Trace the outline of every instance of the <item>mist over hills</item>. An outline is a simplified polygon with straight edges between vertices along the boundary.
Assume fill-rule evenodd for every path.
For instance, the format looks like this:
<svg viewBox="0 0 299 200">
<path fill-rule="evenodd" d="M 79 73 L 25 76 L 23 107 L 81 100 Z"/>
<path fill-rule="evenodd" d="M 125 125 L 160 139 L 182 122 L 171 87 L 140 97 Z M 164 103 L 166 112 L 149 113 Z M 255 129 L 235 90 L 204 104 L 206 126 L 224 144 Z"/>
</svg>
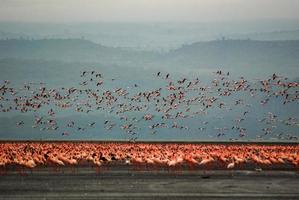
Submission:
<svg viewBox="0 0 299 200">
<path fill-rule="evenodd" d="M 299 30 L 297 29 L 293 30 L 281 30 L 265 32 L 244 33 L 242 34 L 233 34 L 227 36 L 230 38 L 239 39 L 243 39 L 262 40 L 266 41 L 277 40 L 299 40 Z"/>
<path fill-rule="evenodd" d="M 17 38 L 30 39 L 58 39 L 81 38 L 106 46 L 115 47 L 123 47 L 136 50 L 167 51 L 179 48 L 183 44 L 191 44 L 200 41 L 209 41 L 223 38 L 236 39 L 269 40 L 299 40 L 299 22 L 295 20 L 271 20 L 245 21 L 219 22 L 211 22 L 207 23 L 193 22 L 178 23 L 173 22 L 157 23 L 153 22 L 143 23 L 98 22 L 82 23 L 66 23 L 62 24 L 48 23 L 36 23 L 4 22 L 0 22 L 0 39 L 13 39 Z"/>
<path fill-rule="evenodd" d="M 218 41 L 202 42 L 198 42 L 191 45 L 186 45 L 176 50 L 170 52 L 167 56 L 167 60 L 171 63 L 176 63 L 177 66 L 181 65 L 188 66 L 191 68 L 196 68 L 207 67 L 217 69 L 221 69 L 221 68 L 233 70 L 241 70 L 245 74 L 254 69 L 255 75 L 258 72 L 269 71 L 267 72 L 277 71 L 291 74 L 291 71 L 298 69 L 299 41 L 266 41 L 244 40 L 216 40 Z"/>
<path fill-rule="evenodd" d="M 52 39 L 34 40 L 14 39 L 9 40 L 0 40 L 0 58 L 7 58 L 30 59 L 57 60 L 71 62 L 77 61 L 82 62 L 89 62 L 114 63 L 114 64 L 119 63 L 126 64 L 126 61 L 130 61 L 139 62 L 135 59 L 141 58 L 145 61 L 156 54 L 144 52 L 135 52 L 124 50 L 120 48 L 107 47 L 99 44 L 96 44 L 87 40 L 79 39 Z"/>
<path fill-rule="evenodd" d="M 177 49 L 167 52 L 161 53 L 149 51 L 139 51 L 120 48 L 109 47 L 94 43 L 90 41 L 82 39 L 50 39 L 36 40 L 11 39 L 0 41 L 0 59 L 16 59 L 54 61 L 58 61 L 72 63 L 98 63 L 107 67 L 112 66 L 119 66 L 116 68 L 124 68 L 128 67 L 132 68 L 160 70 L 158 69 L 171 70 L 174 72 L 180 71 L 191 72 L 199 70 L 205 70 L 212 71 L 218 69 L 233 70 L 237 73 L 249 74 L 253 76 L 255 74 L 269 74 L 276 72 L 293 77 L 299 74 L 299 69 L 298 65 L 299 61 L 299 41 L 295 40 L 289 41 L 267 41 L 245 40 L 217 40 L 206 42 L 198 42 L 188 45 L 184 45 Z"/>
</svg>

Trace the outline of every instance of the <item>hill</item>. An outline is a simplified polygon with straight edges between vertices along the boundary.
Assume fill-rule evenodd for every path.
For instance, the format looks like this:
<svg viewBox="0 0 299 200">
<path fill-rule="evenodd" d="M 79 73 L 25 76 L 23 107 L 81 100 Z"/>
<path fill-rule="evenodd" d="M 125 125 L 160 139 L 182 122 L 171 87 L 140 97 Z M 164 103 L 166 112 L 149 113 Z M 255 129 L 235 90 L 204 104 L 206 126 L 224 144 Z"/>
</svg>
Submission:
<svg viewBox="0 0 299 200">
<path fill-rule="evenodd" d="M 10 58 L 15 59 L 41 60 L 48 61 L 78 62 L 83 63 L 99 63 L 107 66 L 112 65 L 116 65 L 123 68 L 132 67 L 143 69 L 167 70 L 172 72 L 181 71 L 216 70 L 215 69 L 233 70 L 237 73 L 241 74 L 248 73 L 253 75 L 260 74 L 269 74 L 273 72 L 283 73 L 288 76 L 299 75 L 299 40 L 281 41 L 234 40 L 218 40 L 206 42 L 197 42 L 189 45 L 185 45 L 175 50 L 168 52 L 161 53 L 145 51 L 135 51 L 126 49 L 109 47 L 94 43 L 87 40 L 79 39 L 55 39 L 33 40 L 13 40 L 0 40 L 0 59 Z"/>
<path fill-rule="evenodd" d="M 129 63 L 133 61 L 138 63 L 141 60 L 137 60 L 142 57 L 144 63 L 150 58 L 148 57 L 153 55 L 146 52 L 139 52 L 129 51 L 119 48 L 108 47 L 85 40 L 81 39 L 49 39 L 35 40 L 13 39 L 8 40 L 0 40 L 0 58 L 8 58 L 48 60 L 56 60 L 72 62 L 76 61 L 81 62 L 91 62 L 112 63 L 114 64 L 121 63 L 123 64 L 129 62 Z"/>
<path fill-rule="evenodd" d="M 299 40 L 289 41 L 266 41 L 244 40 L 216 40 L 218 41 L 203 42 L 199 42 L 189 45 L 182 46 L 182 47 L 168 53 L 167 58 L 165 58 L 165 64 L 171 66 L 182 66 L 193 69 L 202 68 L 210 68 L 238 70 L 246 70 L 244 71 L 253 70 L 257 74 L 262 70 L 294 72 L 295 70 L 298 75 L 299 51 Z"/>
</svg>

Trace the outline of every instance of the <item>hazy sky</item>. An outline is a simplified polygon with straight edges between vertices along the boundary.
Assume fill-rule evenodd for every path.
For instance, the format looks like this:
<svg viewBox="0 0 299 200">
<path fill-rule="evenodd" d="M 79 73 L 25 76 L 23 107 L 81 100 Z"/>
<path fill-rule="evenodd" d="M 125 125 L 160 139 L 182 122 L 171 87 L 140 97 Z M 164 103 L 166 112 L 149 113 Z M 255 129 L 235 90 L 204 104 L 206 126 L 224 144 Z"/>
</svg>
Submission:
<svg viewBox="0 0 299 200">
<path fill-rule="evenodd" d="M 156 21 L 196 21 L 200 22 L 211 21 L 250 20 L 263 19 L 294 19 L 299 20 L 299 0 L 0 0 L 0 21 L 47 22 L 74 22 L 97 21 Z"/>
</svg>

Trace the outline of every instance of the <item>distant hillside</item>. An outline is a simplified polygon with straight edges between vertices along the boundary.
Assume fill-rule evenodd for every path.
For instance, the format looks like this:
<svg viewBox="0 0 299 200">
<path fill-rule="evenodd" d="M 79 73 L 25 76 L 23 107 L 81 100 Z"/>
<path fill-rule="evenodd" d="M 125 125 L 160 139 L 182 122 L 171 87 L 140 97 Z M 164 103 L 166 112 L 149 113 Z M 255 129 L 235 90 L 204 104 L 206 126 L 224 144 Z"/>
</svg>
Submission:
<svg viewBox="0 0 299 200">
<path fill-rule="evenodd" d="M 166 59 L 169 65 L 180 65 L 191 68 L 211 67 L 220 68 L 228 68 L 259 69 L 257 68 L 272 69 L 293 68 L 299 69 L 299 41 L 265 41 L 243 40 L 217 40 L 219 41 L 203 42 L 198 42 L 190 45 L 186 45 L 176 50 L 169 52 Z"/>
<path fill-rule="evenodd" d="M 137 52 L 127 51 L 119 48 L 107 47 L 91 42 L 87 40 L 79 39 L 52 39 L 34 40 L 12 39 L 7 40 L 0 40 L 0 58 L 42 59 L 45 60 L 57 60 L 73 62 L 76 61 L 83 62 L 87 61 L 90 62 L 113 63 L 120 63 L 125 64 L 128 60 L 128 63 L 135 62 L 139 62 L 138 59 L 142 57 L 142 62 L 146 62 L 152 54 L 144 52 Z"/>
<path fill-rule="evenodd" d="M 299 30 L 285 30 L 281 31 L 263 32 L 259 32 L 247 34 L 234 34 L 228 35 L 229 38 L 238 39 L 243 39 L 262 40 L 268 41 L 275 40 L 299 40 Z"/>
<path fill-rule="evenodd" d="M 205 69 L 211 70 L 220 69 L 234 70 L 243 73 L 251 72 L 256 74 L 263 73 L 281 72 L 292 75 L 299 74 L 299 40 L 287 41 L 266 41 L 244 40 L 219 40 L 207 42 L 199 42 L 183 46 L 167 53 L 158 53 L 143 51 L 135 51 L 118 48 L 108 47 L 85 40 L 77 39 L 46 39 L 44 40 L 0 40 L 0 59 L 8 58 L 19 59 L 72 62 L 90 62 L 103 64 L 104 66 L 116 65 L 120 67 L 137 67 L 140 69 L 160 69 L 184 71 L 200 70 Z"/>
</svg>

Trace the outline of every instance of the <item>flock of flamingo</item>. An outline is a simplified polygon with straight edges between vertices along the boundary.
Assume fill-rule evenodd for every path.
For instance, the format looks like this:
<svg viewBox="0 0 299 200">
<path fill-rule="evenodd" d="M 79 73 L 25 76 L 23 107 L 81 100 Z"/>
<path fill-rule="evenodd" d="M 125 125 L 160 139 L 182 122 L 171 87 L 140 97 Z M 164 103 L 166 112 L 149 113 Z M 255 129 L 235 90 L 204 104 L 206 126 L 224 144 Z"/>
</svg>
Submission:
<svg viewBox="0 0 299 200">
<path fill-rule="evenodd" d="M 153 135 L 166 128 L 170 129 L 169 132 L 177 131 L 181 132 L 216 133 L 217 138 L 227 135 L 233 140 L 245 137 L 253 131 L 244 125 L 247 119 L 256 115 L 256 121 L 249 123 L 258 123 L 262 125 L 259 131 L 254 130 L 258 138 L 271 135 L 279 139 L 292 140 L 298 140 L 296 133 L 285 133 L 279 129 L 284 126 L 288 126 L 298 130 L 299 124 L 297 116 L 285 116 L 281 118 L 277 113 L 267 112 L 262 116 L 256 112 L 271 102 L 275 102 L 275 106 L 282 107 L 290 103 L 295 109 L 299 99 L 299 82 L 290 81 L 286 78 L 274 74 L 264 79 L 256 81 L 250 81 L 242 77 L 232 81 L 230 73 L 219 70 L 214 73 L 214 78 L 210 81 L 202 81 L 198 78 L 182 77 L 178 80 L 167 73 L 158 72 L 154 76 L 153 82 L 164 84 L 152 89 L 146 88 L 136 83 L 130 86 L 121 83 L 121 87 L 111 88 L 115 79 L 105 79 L 102 73 L 92 70 L 81 72 L 81 80 L 79 85 L 72 87 L 50 88 L 44 83 L 25 83 L 20 87 L 12 87 L 9 80 L 5 80 L 0 86 L 0 112 L 2 116 L 10 112 L 21 113 L 30 113 L 34 118 L 32 128 L 42 131 L 49 131 L 58 132 L 63 136 L 69 136 L 75 132 L 88 132 L 92 128 L 97 128 L 108 132 L 114 129 L 125 132 L 134 142 L 138 137 L 138 133 L 145 131 Z M 57 116 L 64 112 L 68 113 L 73 112 L 85 117 L 91 114 L 104 114 L 108 117 L 102 121 L 95 120 L 84 124 L 74 120 L 60 122 Z M 217 113 L 212 120 L 225 122 L 226 126 L 221 127 L 215 126 L 211 129 L 212 123 L 211 118 L 204 118 L 211 113 Z M 24 120 L 16 121 L 16 126 L 21 128 L 29 124 Z M 237 115 L 228 123 L 230 113 Z M 196 125 L 193 121 L 197 120 Z"/>
<path fill-rule="evenodd" d="M 82 163 L 89 163 L 100 166 L 106 163 L 115 163 L 156 165 L 167 166 L 190 165 L 200 167 L 215 166 L 231 169 L 248 165 L 259 166 L 288 165 L 298 168 L 299 164 L 299 145 L 271 145 L 267 146 L 250 144 L 245 145 L 187 144 L 153 144 L 135 143 L 141 126 L 149 129 L 151 134 L 156 134 L 160 129 L 167 128 L 182 131 L 189 131 L 208 132 L 207 127 L 208 121 L 198 121 L 198 127 L 190 127 L 182 122 L 187 120 L 196 119 L 206 115 L 214 109 L 224 110 L 225 115 L 236 107 L 242 112 L 232 121 L 233 125 L 224 127 L 215 127 L 218 138 L 235 131 L 233 139 L 245 137 L 248 133 L 246 128 L 242 125 L 254 105 L 246 103 L 246 99 L 250 97 L 257 100 L 258 106 L 263 106 L 272 101 L 278 102 L 280 107 L 289 104 L 297 105 L 299 98 L 299 83 L 274 74 L 263 80 L 252 82 L 241 77 L 236 80 L 231 80 L 230 73 L 219 70 L 214 73 L 215 78 L 209 82 L 202 81 L 198 78 L 192 79 L 185 77 L 178 79 L 173 78 L 169 73 L 159 72 L 153 75 L 155 82 L 162 81 L 166 85 L 152 89 L 145 89 L 136 83 L 129 87 L 120 87 L 112 89 L 105 88 L 106 82 L 112 82 L 116 79 L 105 80 L 102 73 L 93 70 L 82 72 L 80 85 L 72 87 L 49 88 L 43 83 L 26 83 L 20 87 L 12 87 L 9 80 L 3 81 L 0 85 L 0 112 L 4 114 L 9 112 L 32 113 L 34 120 L 32 128 L 43 130 L 51 130 L 58 131 L 64 136 L 68 136 L 73 133 L 64 129 L 88 132 L 88 128 L 95 128 L 98 123 L 108 131 L 116 127 L 128 134 L 132 143 L 104 143 L 100 144 L 90 143 L 24 143 L 18 142 L 12 143 L 4 142 L 0 143 L 0 166 L 19 165 L 31 168 L 41 165 L 74 165 Z M 60 111 L 70 111 L 78 113 L 107 112 L 115 117 L 117 121 L 106 119 L 102 122 L 92 121 L 83 126 L 72 120 L 63 125 L 59 124 L 55 118 Z M 280 123 L 286 126 L 290 126 L 298 130 L 299 124 L 297 118 L 293 116 L 281 120 L 275 113 L 268 112 L 264 118 L 258 119 L 257 123 L 263 123 L 266 125 L 259 131 L 264 135 L 272 134 Z M 284 135 L 287 140 L 298 140 L 297 135 Z M 23 120 L 16 122 L 16 126 L 21 127 L 28 123 Z M 283 138 L 282 134 L 278 134 L 277 138 Z"/>
<path fill-rule="evenodd" d="M 254 167 L 254 169 L 263 169 L 279 167 L 284 168 L 287 166 L 294 169 L 299 169 L 299 145 L 272 145 L 250 144 L 197 144 L 155 143 L 151 144 L 147 143 L 109 143 L 65 142 L 54 143 L 44 142 L 7 142 L 5 143 L 0 143 L 0 166 L 3 167 L 13 165 L 18 165 L 30 168 L 41 166 L 54 166 L 87 165 L 99 166 L 115 164 L 130 165 L 156 166 L 165 167 L 188 166 L 195 169 L 201 168 L 204 169 L 240 169 Z"/>
</svg>

